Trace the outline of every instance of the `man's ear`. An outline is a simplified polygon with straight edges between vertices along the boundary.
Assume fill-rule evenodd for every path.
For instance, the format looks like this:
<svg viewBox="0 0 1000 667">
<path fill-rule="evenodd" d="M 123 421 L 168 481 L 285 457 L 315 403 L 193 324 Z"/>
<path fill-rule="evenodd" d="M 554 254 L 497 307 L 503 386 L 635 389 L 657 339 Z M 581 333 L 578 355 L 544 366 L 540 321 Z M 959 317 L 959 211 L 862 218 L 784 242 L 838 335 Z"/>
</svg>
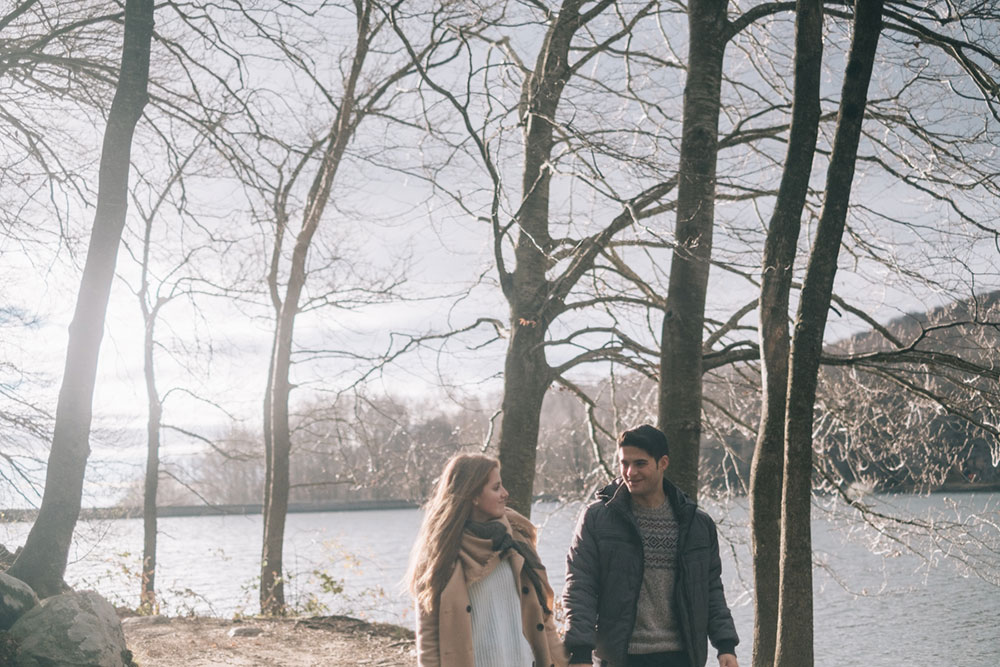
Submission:
<svg viewBox="0 0 1000 667">
<path fill-rule="evenodd" d="M 669 465 L 669 458 L 666 454 L 658 460 L 657 464 L 657 468 L 661 471 L 665 471 Z"/>
</svg>

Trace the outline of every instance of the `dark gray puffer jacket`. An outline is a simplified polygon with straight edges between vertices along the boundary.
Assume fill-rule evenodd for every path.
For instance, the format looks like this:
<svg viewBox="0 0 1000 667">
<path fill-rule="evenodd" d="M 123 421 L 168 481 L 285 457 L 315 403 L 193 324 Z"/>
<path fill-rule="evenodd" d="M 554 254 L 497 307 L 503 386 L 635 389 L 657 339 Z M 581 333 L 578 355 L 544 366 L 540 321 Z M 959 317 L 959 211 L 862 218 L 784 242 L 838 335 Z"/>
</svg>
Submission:
<svg viewBox="0 0 1000 667">
<path fill-rule="evenodd" d="M 630 492 L 619 478 L 598 492 L 596 501 L 588 506 L 579 520 L 567 559 L 567 571 L 563 600 L 566 616 L 565 644 L 575 661 L 589 660 L 591 651 L 613 667 L 624 665 L 627 659 L 627 648 L 634 627 L 644 568 L 643 547 L 638 525 L 631 511 Z M 691 664 L 695 667 L 704 667 L 708 656 L 707 639 L 721 653 L 734 653 L 739 639 L 723 590 L 717 531 L 713 520 L 674 485 L 664 479 L 664 490 L 679 522 L 679 538 L 674 607 Z"/>
</svg>

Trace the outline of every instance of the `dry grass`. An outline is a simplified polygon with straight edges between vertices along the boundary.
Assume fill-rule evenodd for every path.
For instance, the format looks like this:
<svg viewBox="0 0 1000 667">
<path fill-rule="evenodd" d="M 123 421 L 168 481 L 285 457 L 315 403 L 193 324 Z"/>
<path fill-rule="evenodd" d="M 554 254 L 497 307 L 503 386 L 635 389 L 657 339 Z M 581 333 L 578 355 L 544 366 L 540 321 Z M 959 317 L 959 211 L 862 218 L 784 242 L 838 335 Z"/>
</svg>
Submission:
<svg viewBox="0 0 1000 667">
<path fill-rule="evenodd" d="M 228 665 L 241 667 L 286 666 L 307 667 L 359 666 L 410 667 L 416 664 L 412 631 L 393 625 L 374 624 L 343 616 L 300 618 L 253 618 L 236 621 L 206 618 L 133 617 L 122 621 L 128 645 L 139 667 L 201 667 Z M 230 636 L 235 628 L 251 628 L 260 633 L 253 636 Z"/>
</svg>

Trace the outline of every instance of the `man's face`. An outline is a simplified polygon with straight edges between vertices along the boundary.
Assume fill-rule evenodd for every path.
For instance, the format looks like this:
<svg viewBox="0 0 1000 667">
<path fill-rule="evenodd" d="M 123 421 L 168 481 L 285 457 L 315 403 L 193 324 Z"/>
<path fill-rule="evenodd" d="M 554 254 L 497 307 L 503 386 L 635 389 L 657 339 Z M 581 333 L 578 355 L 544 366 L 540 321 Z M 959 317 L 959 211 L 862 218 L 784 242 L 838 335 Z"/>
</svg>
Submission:
<svg viewBox="0 0 1000 667">
<path fill-rule="evenodd" d="M 627 445 L 618 448 L 618 457 L 621 474 L 629 490 L 633 496 L 646 496 L 657 491 L 662 488 L 664 472 L 666 471 L 669 461 L 668 456 L 663 456 L 657 461 L 646 451 L 637 447 Z"/>
</svg>

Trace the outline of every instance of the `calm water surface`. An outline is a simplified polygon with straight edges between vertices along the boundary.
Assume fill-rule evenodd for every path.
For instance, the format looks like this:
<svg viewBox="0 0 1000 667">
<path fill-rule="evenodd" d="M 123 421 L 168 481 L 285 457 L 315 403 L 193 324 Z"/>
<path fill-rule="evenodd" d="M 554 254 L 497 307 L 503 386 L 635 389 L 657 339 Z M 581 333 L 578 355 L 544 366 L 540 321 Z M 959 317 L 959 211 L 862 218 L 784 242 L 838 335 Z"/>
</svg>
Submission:
<svg viewBox="0 0 1000 667">
<path fill-rule="evenodd" d="M 879 539 L 855 522 L 834 521 L 823 507 L 817 507 L 812 528 L 816 561 L 814 613 L 816 664 L 821 667 L 887 667 L 903 664 L 919 666 L 977 667 L 1000 665 L 1000 589 L 944 558 L 947 550 L 956 548 L 952 541 L 918 542 L 919 557 L 892 540 Z M 347 614 L 413 626 L 411 605 L 400 584 L 420 520 L 420 510 L 402 510 L 297 514 L 288 515 L 285 552 L 286 569 L 292 573 L 285 589 L 288 602 L 306 611 Z M 157 586 L 165 613 L 230 615 L 255 612 L 261 533 L 261 516 L 161 518 L 158 557 Z M 142 520 L 80 522 L 66 576 L 70 585 L 95 589 L 120 604 L 137 605 L 142 541 Z M 707 508 L 718 519 L 723 540 L 724 583 L 743 642 L 737 651 L 748 663 L 752 631 L 751 576 L 745 501 Z M 978 534 L 997 546 L 1000 521 L 1000 494 L 885 498 L 882 502 L 903 507 L 917 517 L 945 517 L 958 523 L 955 540 Z M 532 517 L 540 527 L 540 553 L 558 597 L 563 586 L 565 554 L 580 506 L 539 504 Z M 0 543 L 12 548 L 23 541 L 27 524 L 0 524 Z M 972 514 L 986 517 L 992 524 L 975 521 L 964 527 Z"/>
</svg>

